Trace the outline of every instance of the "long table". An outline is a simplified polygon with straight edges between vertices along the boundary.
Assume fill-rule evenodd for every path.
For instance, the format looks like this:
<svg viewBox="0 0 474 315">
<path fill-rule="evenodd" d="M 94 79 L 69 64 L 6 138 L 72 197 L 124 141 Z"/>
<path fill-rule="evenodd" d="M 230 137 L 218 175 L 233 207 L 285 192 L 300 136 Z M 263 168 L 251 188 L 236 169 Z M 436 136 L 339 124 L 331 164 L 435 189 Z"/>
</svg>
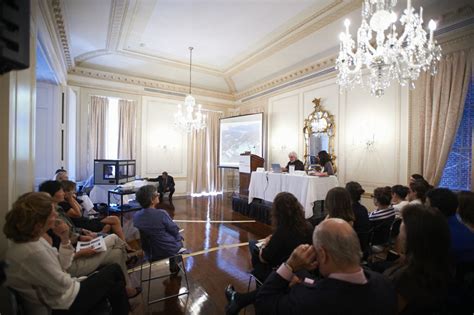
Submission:
<svg viewBox="0 0 474 315">
<path fill-rule="evenodd" d="M 339 184 L 336 176 L 322 177 L 303 175 L 296 175 L 284 173 L 258 172 L 252 172 L 249 188 L 249 205 L 255 197 L 257 198 L 272 202 L 275 196 L 280 192 L 289 192 L 296 196 L 296 197 L 303 206 L 305 211 L 305 217 L 308 218 L 313 215 L 313 205 L 316 200 L 324 200 L 328 191 Z"/>
</svg>

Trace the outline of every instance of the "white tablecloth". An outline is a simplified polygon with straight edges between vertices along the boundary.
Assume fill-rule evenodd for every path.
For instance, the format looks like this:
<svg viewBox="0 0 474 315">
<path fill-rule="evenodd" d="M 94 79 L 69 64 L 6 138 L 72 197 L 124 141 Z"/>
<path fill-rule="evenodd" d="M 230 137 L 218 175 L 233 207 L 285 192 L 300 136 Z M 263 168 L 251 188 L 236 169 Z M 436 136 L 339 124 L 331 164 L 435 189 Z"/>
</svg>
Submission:
<svg viewBox="0 0 474 315">
<path fill-rule="evenodd" d="M 280 192 L 289 192 L 296 196 L 296 197 L 303 206 L 305 210 L 305 217 L 308 218 L 313 215 L 313 205 L 316 200 L 324 200 L 328 191 L 334 187 L 338 186 L 337 176 L 321 177 L 302 175 L 292 175 L 285 173 L 276 173 L 252 172 L 249 190 L 249 204 L 254 198 L 258 198 L 272 202 L 275 196 Z"/>
</svg>

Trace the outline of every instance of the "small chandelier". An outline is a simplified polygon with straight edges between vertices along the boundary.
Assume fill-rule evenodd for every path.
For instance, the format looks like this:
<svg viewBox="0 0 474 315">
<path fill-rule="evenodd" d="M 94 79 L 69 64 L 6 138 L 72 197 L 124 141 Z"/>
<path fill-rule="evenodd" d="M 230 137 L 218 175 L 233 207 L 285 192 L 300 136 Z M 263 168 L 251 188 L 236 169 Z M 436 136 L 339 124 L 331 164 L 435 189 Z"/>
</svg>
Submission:
<svg viewBox="0 0 474 315">
<path fill-rule="evenodd" d="M 415 88 L 414 83 L 418 78 L 421 71 L 430 70 L 431 75 L 437 74 L 437 62 L 441 59 L 441 48 L 433 38 L 433 33 L 436 28 L 436 23 L 431 19 L 429 23 L 429 40 L 426 32 L 423 28 L 422 6 L 417 14 L 411 6 L 411 0 L 407 0 L 407 7 L 400 19 L 400 27 L 401 35 L 399 36 L 396 24 L 398 20 L 397 16 L 393 10 L 397 0 L 364 0 L 362 8 L 362 22 L 357 33 L 357 47 L 349 32 L 350 21 L 346 19 L 344 23 L 346 31 L 340 34 L 340 52 L 336 61 L 337 81 L 341 89 L 353 88 L 357 84 L 364 84 L 362 77 L 362 69 L 367 68 L 370 74 L 368 79 L 372 95 L 379 97 L 384 94 L 384 90 L 390 86 L 391 80 L 396 78 L 402 86 L 408 85 L 411 90 Z M 375 43 L 372 39 L 372 32 L 376 32 Z"/>
<path fill-rule="evenodd" d="M 187 132 L 191 132 L 194 130 L 200 130 L 206 128 L 206 115 L 202 114 L 202 108 L 201 104 L 198 104 L 196 113 L 193 115 L 196 103 L 195 99 L 191 93 L 191 79 L 192 57 L 192 53 L 193 47 L 189 47 L 190 54 L 189 73 L 189 94 L 185 97 L 184 103 L 185 113 L 183 113 L 183 108 L 182 104 L 178 104 L 178 110 L 175 116 L 175 125 L 179 128 Z"/>
</svg>

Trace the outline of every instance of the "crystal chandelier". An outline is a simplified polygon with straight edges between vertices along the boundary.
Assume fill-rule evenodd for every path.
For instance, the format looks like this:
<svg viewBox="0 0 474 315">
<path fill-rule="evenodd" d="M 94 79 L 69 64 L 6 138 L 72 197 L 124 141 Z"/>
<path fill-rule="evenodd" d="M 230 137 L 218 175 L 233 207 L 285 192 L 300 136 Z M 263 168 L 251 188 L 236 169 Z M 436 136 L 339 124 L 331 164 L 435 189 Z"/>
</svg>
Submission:
<svg viewBox="0 0 474 315">
<path fill-rule="evenodd" d="M 407 6 L 400 19 L 400 25 L 397 30 L 397 15 L 393 10 L 397 0 L 364 0 L 362 8 L 362 22 L 357 32 L 357 44 L 349 32 L 350 21 L 346 19 L 344 23 L 346 31 L 340 34 L 340 52 L 336 61 L 337 81 L 341 89 L 353 88 L 357 84 L 364 84 L 362 77 L 362 70 L 367 67 L 369 74 L 368 81 L 372 95 L 379 97 L 384 94 L 384 90 L 390 86 L 391 80 L 396 78 L 402 86 L 408 85 L 410 89 L 414 89 L 414 81 L 418 79 L 420 72 L 430 70 L 431 76 L 437 73 L 437 64 L 441 57 L 441 48 L 433 38 L 433 33 L 436 28 L 436 23 L 431 19 L 429 23 L 429 39 L 427 33 L 423 28 L 422 6 L 417 14 L 411 5 L 411 0 L 407 0 Z M 375 41 L 372 38 L 372 32 L 376 33 Z"/>
<path fill-rule="evenodd" d="M 178 110 L 175 116 L 175 125 L 183 130 L 187 132 L 191 132 L 194 130 L 200 130 L 206 128 L 206 115 L 202 114 L 202 108 L 201 104 L 198 104 L 196 113 L 193 115 L 196 103 L 195 99 L 191 93 L 191 79 L 192 57 L 192 53 L 193 47 L 189 47 L 190 54 L 189 75 L 189 94 L 185 97 L 184 104 L 185 111 L 183 114 L 183 108 L 182 104 L 178 104 Z"/>
</svg>

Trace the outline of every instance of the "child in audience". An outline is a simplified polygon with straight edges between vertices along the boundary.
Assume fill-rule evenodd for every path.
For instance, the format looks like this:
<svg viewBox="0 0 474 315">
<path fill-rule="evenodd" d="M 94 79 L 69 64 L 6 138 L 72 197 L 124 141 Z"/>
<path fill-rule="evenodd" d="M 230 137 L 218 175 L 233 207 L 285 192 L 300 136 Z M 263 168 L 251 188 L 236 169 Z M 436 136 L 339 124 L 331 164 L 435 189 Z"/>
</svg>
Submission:
<svg viewBox="0 0 474 315">
<path fill-rule="evenodd" d="M 253 269 L 252 273 L 261 281 L 263 282 L 275 267 L 277 267 L 288 258 L 292 251 L 300 244 L 307 244 L 311 242 L 312 228 L 311 224 L 305 220 L 304 213 L 304 209 L 295 196 L 287 192 L 281 192 L 275 196 L 272 206 L 272 223 L 274 232 L 264 240 L 260 247 L 257 246 L 257 241 L 251 240 L 249 244 Z"/>
<path fill-rule="evenodd" d="M 69 228 L 61 230 L 59 252 L 40 236 L 53 227 L 58 217 L 51 197 L 47 194 L 38 192 L 24 194 L 15 202 L 5 218 L 4 234 L 11 240 L 6 255 L 8 266 L 6 270 L 7 280 L 7 285 L 17 291 L 22 298 L 22 302 L 27 314 L 37 314 L 48 311 L 47 307 L 54 310 L 63 310 L 62 313 L 73 314 L 91 314 L 101 302 L 109 301 L 113 314 L 128 314 L 130 308 L 125 289 L 125 280 L 119 266 L 115 263 L 107 266 L 80 282 L 63 271 L 69 267 L 73 258 L 74 251 L 69 238 Z"/>
<path fill-rule="evenodd" d="M 379 187 L 374 190 L 373 196 L 373 200 L 377 210 L 372 211 L 369 215 L 369 221 L 373 222 L 381 220 L 388 219 L 395 216 L 395 211 L 391 204 L 391 197 L 392 199 L 391 191 L 391 187 L 388 186 L 384 187 Z"/>
<path fill-rule="evenodd" d="M 398 309 L 400 314 L 433 314 L 439 310 L 440 306 L 444 304 L 450 277 L 450 259 L 449 250 L 450 244 L 449 229 L 446 221 L 438 210 L 418 204 L 406 206 L 401 214 L 403 221 L 400 227 L 399 237 L 402 248 L 402 256 L 392 268 L 386 270 L 384 274 L 390 278 L 394 284 L 398 295 Z"/>
<path fill-rule="evenodd" d="M 395 211 L 395 213 L 396 217 L 400 217 L 402 208 L 408 204 L 409 203 L 406 199 L 407 196 L 409 191 L 409 188 L 405 186 L 401 185 L 393 185 L 391 189 L 391 203 Z"/>
</svg>

